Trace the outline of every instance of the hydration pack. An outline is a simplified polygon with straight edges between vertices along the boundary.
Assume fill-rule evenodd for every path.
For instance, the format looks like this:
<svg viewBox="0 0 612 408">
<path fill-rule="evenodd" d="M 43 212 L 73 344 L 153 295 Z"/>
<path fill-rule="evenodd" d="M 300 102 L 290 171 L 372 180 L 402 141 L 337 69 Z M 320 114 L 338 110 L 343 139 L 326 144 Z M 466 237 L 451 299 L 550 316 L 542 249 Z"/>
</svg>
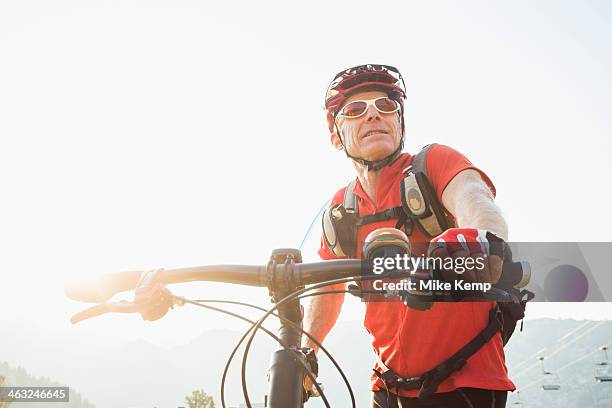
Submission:
<svg viewBox="0 0 612 408">
<path fill-rule="evenodd" d="M 342 257 L 356 258 L 357 250 L 357 231 L 360 226 L 393 219 L 397 219 L 396 229 L 403 227 L 407 236 L 411 235 L 415 224 L 427 238 L 431 239 L 454 225 L 453 219 L 438 199 L 435 191 L 428 178 L 426 163 L 427 154 L 432 145 L 427 145 L 417 154 L 413 158 L 411 164 L 402 172 L 406 175 L 399 183 L 401 206 L 391 208 L 371 215 L 359 216 L 358 202 L 354 190 L 356 180 L 351 181 L 345 190 L 343 202 L 329 208 L 324 212 L 322 220 L 324 239 L 335 256 Z"/>
<path fill-rule="evenodd" d="M 323 236 L 332 252 L 339 257 L 357 258 L 357 233 L 360 226 L 393 219 L 397 220 L 395 228 L 403 228 L 407 236 L 411 235 L 415 226 L 420 229 L 424 236 L 430 239 L 455 226 L 454 219 L 446 210 L 440 201 L 428 177 L 426 163 L 427 153 L 433 145 L 426 145 L 419 153 L 414 156 L 411 163 L 403 172 L 405 176 L 399 183 L 401 206 L 395 207 L 370 215 L 360 216 L 357 198 L 354 192 L 355 179 L 346 187 L 342 203 L 330 207 L 323 213 Z M 468 358 L 472 356 L 499 331 L 505 346 L 514 332 L 518 321 L 524 318 L 526 303 L 534 296 L 530 291 L 511 288 L 507 292 L 512 295 L 514 302 L 499 303 L 490 310 L 488 325 L 463 347 L 450 357 L 429 371 L 420 376 L 409 378 L 402 378 L 390 369 L 378 358 L 378 362 L 383 372 L 375 371 L 376 375 L 390 388 L 394 387 L 406 389 L 420 389 L 419 398 L 424 399 L 435 393 L 439 384 L 466 364 Z M 504 261 L 509 261 L 513 258 L 507 243 L 504 249 Z"/>
</svg>

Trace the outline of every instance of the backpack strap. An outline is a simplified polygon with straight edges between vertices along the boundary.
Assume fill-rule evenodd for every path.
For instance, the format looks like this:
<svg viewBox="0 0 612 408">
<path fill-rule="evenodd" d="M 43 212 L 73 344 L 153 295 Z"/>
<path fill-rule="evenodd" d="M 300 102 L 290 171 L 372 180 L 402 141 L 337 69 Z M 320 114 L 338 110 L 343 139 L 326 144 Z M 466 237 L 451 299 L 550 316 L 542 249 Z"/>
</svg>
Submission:
<svg viewBox="0 0 612 408">
<path fill-rule="evenodd" d="M 408 225 L 410 220 L 405 222 L 406 216 L 401 206 L 395 207 L 373 214 L 367 215 L 360 217 L 357 197 L 354 192 L 357 179 L 353 179 L 347 186 L 345 190 L 342 203 L 329 208 L 324 212 L 322 221 L 323 235 L 329 247 L 336 256 L 355 258 L 357 253 L 357 231 L 359 226 L 398 218 L 397 229 L 402 225 L 406 225 L 406 233 L 409 235 Z"/>
<path fill-rule="evenodd" d="M 343 204 L 344 209 L 349 213 L 355 214 L 357 226 L 360 226 L 383 221 L 387 221 L 393 219 L 399 219 L 398 223 L 395 227 L 399 229 L 404 223 L 403 219 L 404 217 L 404 212 L 401 206 L 390 208 L 373 214 L 362 216 L 364 217 L 359 216 L 359 210 L 357 197 L 354 192 L 357 179 L 353 179 L 347 186 L 344 193 Z M 407 229 L 406 233 L 409 235 L 410 233 Z"/>
<path fill-rule="evenodd" d="M 441 233 L 453 225 L 452 218 L 445 210 L 428 178 L 426 162 L 428 152 L 434 144 L 430 144 L 424 147 L 414 156 L 410 165 L 403 171 L 406 175 L 400 182 L 401 206 L 387 209 L 377 213 L 359 217 L 359 211 L 358 198 L 354 191 L 358 179 L 353 179 L 345 189 L 342 203 L 332 207 L 325 211 L 323 217 L 323 232 L 329 247 L 336 256 L 355 258 L 357 251 L 357 230 L 359 226 L 394 219 L 398 219 L 395 228 L 400 229 L 403 225 L 405 234 L 409 236 L 413 233 L 413 225 L 417 223 L 418 227 L 427 238 L 431 238 Z"/>
<path fill-rule="evenodd" d="M 428 152 L 433 145 L 431 144 L 426 146 L 418 153 L 414 157 L 410 165 L 403 171 L 406 175 L 400 183 L 400 195 L 403 208 L 408 218 L 412 219 L 418 227 L 428 239 L 440 234 L 447 229 L 453 226 L 452 218 L 444 208 L 428 178 L 426 162 Z"/>
<path fill-rule="evenodd" d="M 428 178 L 426 163 L 427 154 L 433 145 L 434 144 L 428 144 L 421 149 L 414 157 L 409 167 L 415 173 L 423 173 Z M 403 171 L 406 172 L 407 169 Z"/>
<path fill-rule="evenodd" d="M 450 357 L 422 375 L 408 378 L 403 378 L 386 366 L 378 354 L 376 352 L 379 368 L 380 366 L 383 372 L 374 371 L 377 376 L 382 380 L 387 388 L 401 388 L 409 390 L 420 389 L 419 394 L 419 400 L 425 400 L 435 393 L 439 385 L 454 372 L 462 368 L 466 363 L 469 358 L 473 355 L 497 333 L 501 331 L 503 323 L 501 313 L 498 307 L 494 306 L 489 312 L 489 320 L 485 328 L 460 349 Z"/>
</svg>

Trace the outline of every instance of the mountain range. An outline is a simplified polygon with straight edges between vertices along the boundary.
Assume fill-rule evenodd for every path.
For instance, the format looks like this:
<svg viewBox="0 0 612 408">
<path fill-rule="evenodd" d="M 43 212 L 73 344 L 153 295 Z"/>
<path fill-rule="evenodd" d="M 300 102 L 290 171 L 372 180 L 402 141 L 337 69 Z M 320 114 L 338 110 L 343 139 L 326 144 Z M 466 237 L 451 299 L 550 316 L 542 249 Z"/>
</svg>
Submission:
<svg viewBox="0 0 612 408">
<path fill-rule="evenodd" d="M 10 321 L 0 322 L 0 359 L 13 367 L 22 366 L 32 375 L 49 377 L 56 381 L 67 384 L 98 408 L 174 408 L 185 405 L 184 398 L 197 388 L 214 396 L 217 406 L 221 406 L 219 396 L 220 380 L 227 357 L 242 333 L 234 330 L 207 330 L 187 344 L 170 348 L 158 346 L 144 340 L 109 346 L 79 342 L 64 336 L 51 337 L 47 334 Z M 585 407 L 612 406 L 612 383 L 597 383 L 594 379 L 595 363 L 603 359 L 603 352 L 597 348 L 612 341 L 612 322 L 540 319 L 526 321 L 522 333 L 519 327 L 506 347 L 507 361 L 511 377 L 519 389 L 526 388 L 520 394 L 520 402 L 525 406 L 535 407 L 580 406 Z M 345 372 L 355 393 L 358 407 L 367 407 L 369 399 L 368 384 L 374 360 L 367 334 L 359 322 L 339 322 L 325 343 Z M 251 401 L 262 403 L 267 389 L 266 376 L 270 353 L 277 347 L 263 333 L 255 341 L 248 357 L 247 373 L 248 389 Z M 327 359 L 321 358 L 320 376 L 332 406 L 347 407 L 351 404 L 346 387 Z M 240 363 L 242 354 L 238 353 L 229 373 L 226 396 L 229 406 L 237 406 L 244 401 L 240 381 Z M 556 391 L 542 391 L 540 382 L 552 379 L 559 383 L 560 389 Z M 545 361 L 545 368 L 556 375 L 542 376 L 539 355 L 549 356 Z M 320 399 L 312 399 L 306 407 L 324 407 Z M 508 405 L 519 401 L 516 391 L 510 396 Z M 0 376 L 3 369 L 6 365 L 0 365 Z"/>
</svg>

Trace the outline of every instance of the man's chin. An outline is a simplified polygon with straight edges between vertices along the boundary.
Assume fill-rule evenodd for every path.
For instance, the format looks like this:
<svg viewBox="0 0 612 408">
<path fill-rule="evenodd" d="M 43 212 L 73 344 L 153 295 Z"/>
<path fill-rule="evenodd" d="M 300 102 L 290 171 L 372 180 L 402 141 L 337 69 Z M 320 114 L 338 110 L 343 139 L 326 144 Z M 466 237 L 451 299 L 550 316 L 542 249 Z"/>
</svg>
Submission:
<svg viewBox="0 0 612 408">
<path fill-rule="evenodd" d="M 369 161 L 376 161 L 384 159 L 394 153 L 397 148 L 389 145 L 387 146 L 382 146 L 377 149 L 372 149 L 365 152 L 363 158 Z"/>
</svg>

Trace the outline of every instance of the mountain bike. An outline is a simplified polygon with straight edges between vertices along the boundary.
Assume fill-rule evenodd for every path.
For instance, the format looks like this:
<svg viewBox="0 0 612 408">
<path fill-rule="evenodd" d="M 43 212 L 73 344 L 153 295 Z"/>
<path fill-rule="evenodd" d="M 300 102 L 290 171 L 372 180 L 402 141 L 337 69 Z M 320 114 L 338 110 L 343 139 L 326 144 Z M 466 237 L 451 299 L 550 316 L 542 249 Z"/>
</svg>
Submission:
<svg viewBox="0 0 612 408">
<path fill-rule="evenodd" d="M 190 304 L 227 314 L 252 324 L 232 350 L 225 367 L 221 382 L 221 405 L 226 408 L 225 387 L 228 370 L 240 346 L 246 341 L 241 364 L 242 393 L 247 407 L 252 407 L 246 380 L 246 371 L 249 351 L 256 334 L 261 330 L 274 339 L 281 347 L 272 353 L 269 369 L 269 387 L 266 406 L 273 408 L 301 408 L 309 395 L 303 386 L 305 376 L 309 378 L 326 407 L 331 407 L 320 384 L 316 382 L 315 369 L 316 361 L 311 350 L 300 347 L 302 335 L 309 337 L 330 360 L 342 378 L 348 392 L 352 408 L 356 407 L 354 393 L 344 372 L 328 350 L 309 333 L 302 329 L 302 309 L 299 301 L 308 297 L 334 293 L 349 293 L 372 301 L 399 298 L 406 306 L 419 310 L 425 310 L 431 307 L 432 302 L 482 299 L 500 302 L 517 302 L 509 289 L 514 283 L 529 280 L 530 272 L 527 264 L 516 262 L 504 263 L 504 287 L 494 287 L 485 293 L 477 291 L 447 293 L 439 291 L 407 290 L 373 290 L 363 283 L 377 279 L 397 280 L 404 279 L 426 281 L 436 278 L 433 271 L 396 269 L 380 274 L 372 273 L 373 259 L 405 254 L 407 248 L 393 231 L 386 234 L 378 235 L 365 259 L 348 259 L 303 263 L 300 251 L 296 249 L 275 249 L 266 265 L 223 265 L 111 273 L 104 275 L 95 282 L 75 284 L 66 288 L 66 295 L 73 300 L 98 303 L 74 315 L 70 321 L 75 323 L 107 313 L 140 313 L 144 320 L 158 320 L 176 305 Z M 268 309 L 241 302 L 225 300 L 192 300 L 173 295 L 164 285 L 196 281 L 222 282 L 268 288 L 274 306 Z M 258 309 L 264 312 L 259 320 L 254 321 L 211 304 L 234 304 Z M 108 302 L 116 293 L 135 289 L 134 301 Z M 271 316 L 279 318 L 280 326 L 276 335 L 263 327 L 263 322 Z M 346 290 L 323 290 L 327 285 L 349 283 Z"/>
</svg>

